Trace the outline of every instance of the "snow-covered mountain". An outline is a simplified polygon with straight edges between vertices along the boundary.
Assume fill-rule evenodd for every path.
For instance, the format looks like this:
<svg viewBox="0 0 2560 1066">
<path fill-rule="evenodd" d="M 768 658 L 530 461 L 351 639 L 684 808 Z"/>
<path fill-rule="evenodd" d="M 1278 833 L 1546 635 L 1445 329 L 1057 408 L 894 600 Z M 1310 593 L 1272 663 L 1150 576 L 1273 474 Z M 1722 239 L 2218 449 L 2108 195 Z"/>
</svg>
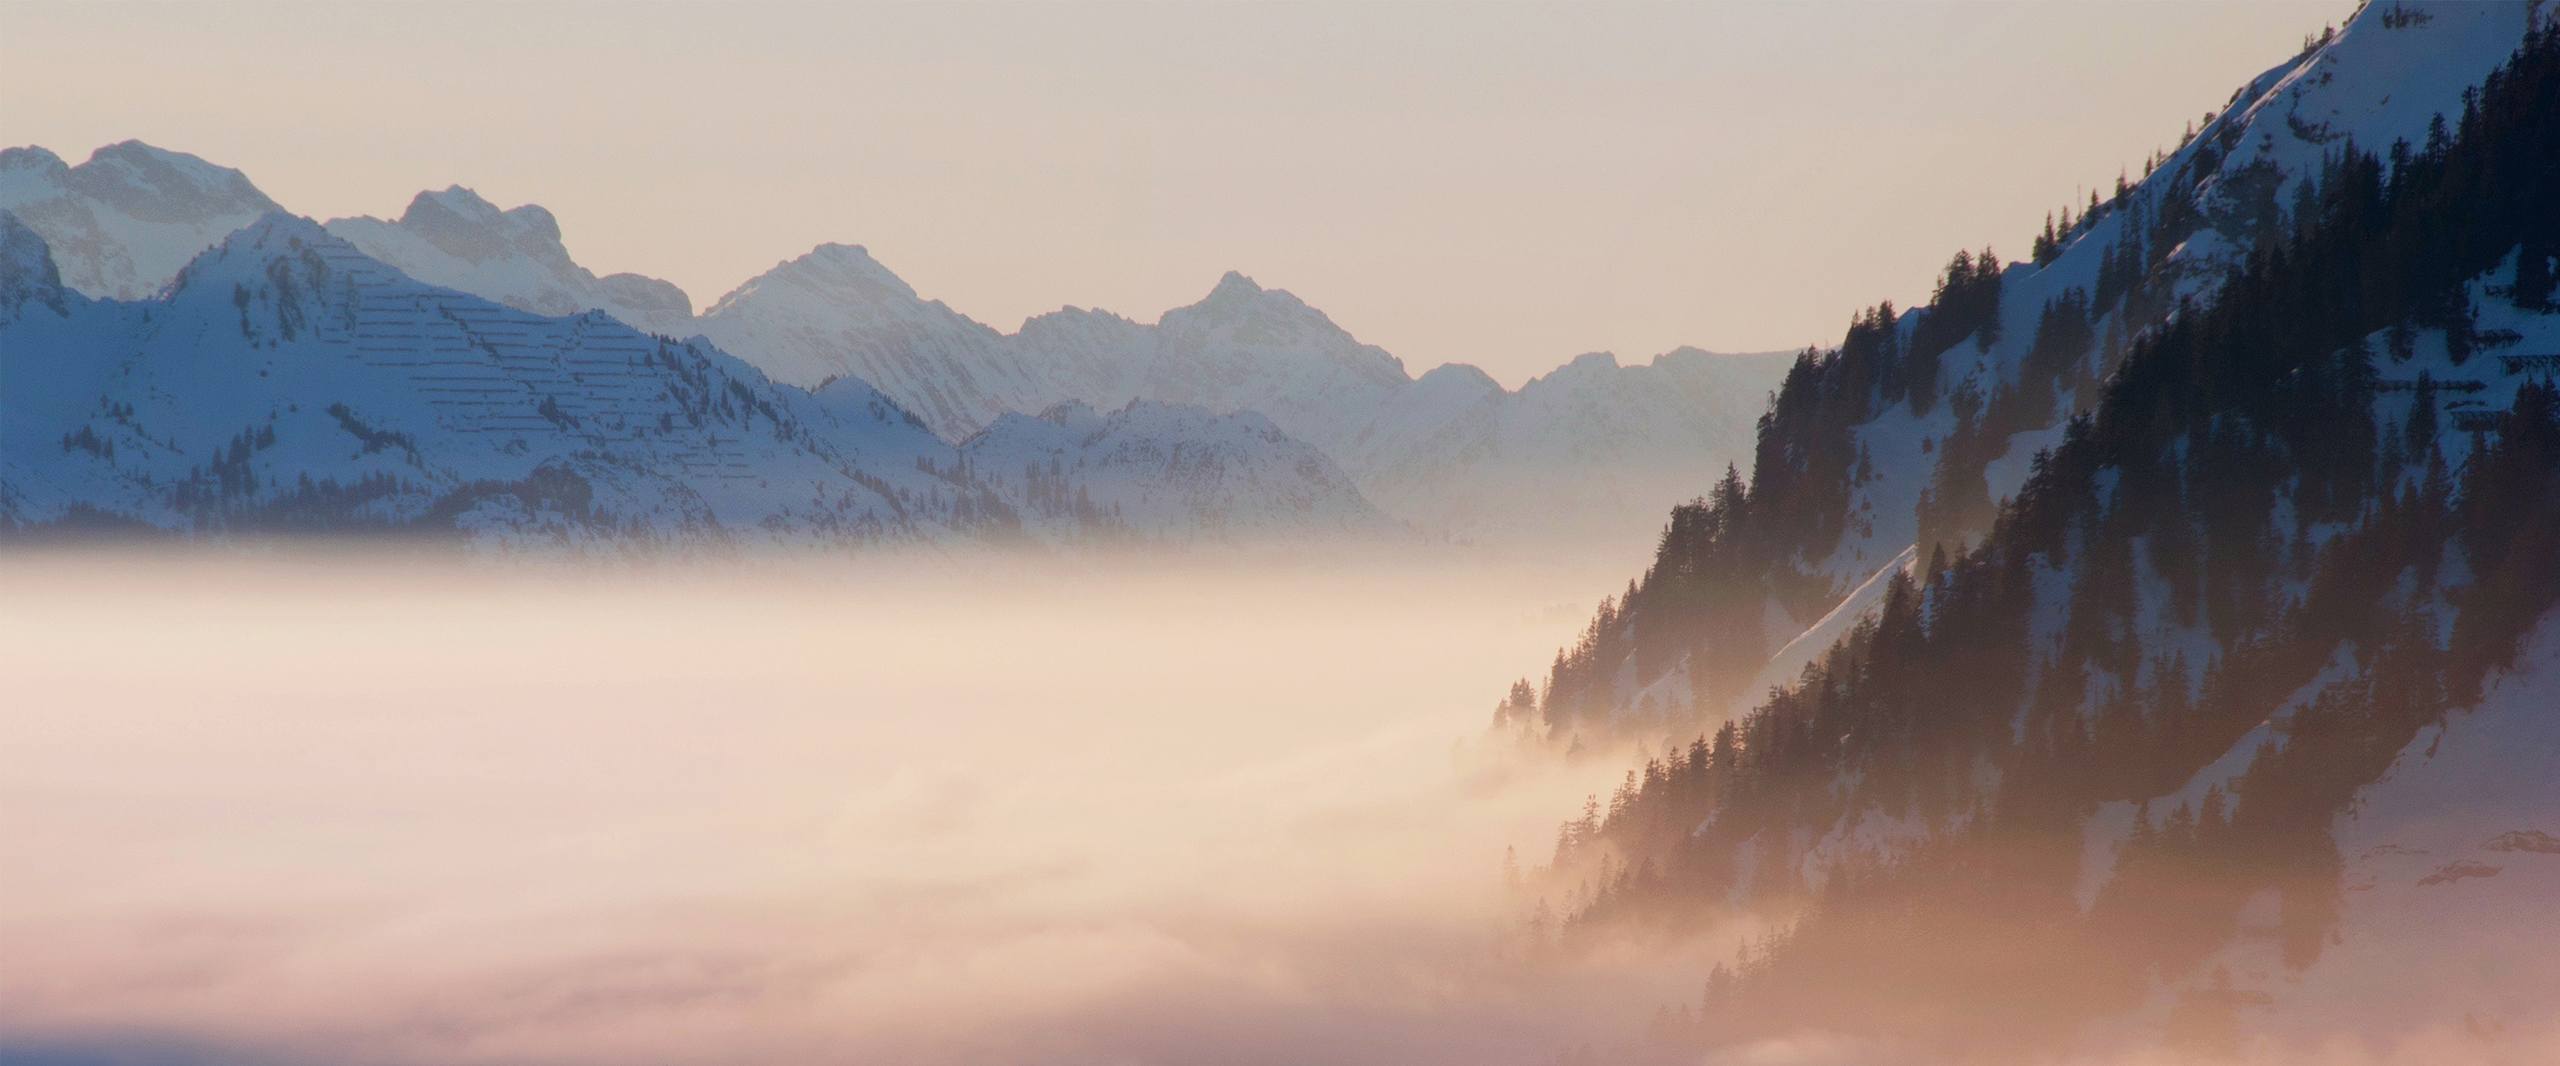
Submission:
<svg viewBox="0 0 2560 1066">
<path fill-rule="evenodd" d="M 1352 454 L 1355 435 L 1378 422 L 1396 395 L 1412 383 L 1400 360 L 1374 346 L 1363 344 L 1319 311 L 1285 290 L 1267 289 L 1240 273 L 1228 272 L 1199 302 L 1166 312 L 1157 324 L 1155 345 L 1140 387 L 1160 397 L 1212 407 L 1258 410 L 1294 434 L 1341 454 Z"/>
<path fill-rule="evenodd" d="M 907 403 L 947 438 L 962 439 L 1007 412 L 1034 412 L 1070 400 L 1113 409 L 1136 398 L 1262 413 L 1293 434 L 1330 448 L 1373 419 L 1384 398 L 1409 380 L 1393 356 L 1360 343 L 1292 295 L 1263 288 L 1241 274 L 1229 273 L 1198 303 L 1169 311 L 1152 326 L 1073 306 L 1031 319 L 1007 335 L 922 296 L 859 246 L 828 244 L 766 272 L 721 299 L 701 318 L 702 333 L 766 365 L 780 380 L 809 384 L 835 376 L 861 376 Z"/>
<path fill-rule="evenodd" d="M 1014 507 L 1031 497 L 970 480 L 961 453 L 884 395 L 854 379 L 810 391 L 780 384 L 708 343 L 649 336 L 599 312 L 543 317 L 405 277 L 307 220 L 271 213 L 199 257 L 154 301 L 97 300 L 65 288 L 39 234 L 3 213 L 0 218 L 0 526 L 121 524 L 200 534 L 272 531 L 445 531 L 497 542 L 613 546 L 650 542 L 1077 541 L 1090 532 L 1072 519 Z M 1311 487 L 1274 482 L 1218 497 L 1214 514 L 1187 514 L 1179 504 L 1201 479 L 1170 468 L 1161 487 L 1141 468 L 1115 471 L 1108 491 L 1163 504 L 1124 511 L 1118 535 L 1188 539 L 1297 520 L 1312 495 L 1354 512 L 1362 506 L 1319 469 Z M 1195 429 L 1236 443 L 1225 458 L 1240 469 L 1293 472 L 1304 447 L 1204 413 Z"/>
<path fill-rule="evenodd" d="M 156 293 L 188 260 L 264 214 L 281 209 L 237 170 L 216 166 L 194 156 L 128 141 L 98 148 L 87 161 L 74 167 L 41 146 L 0 149 L 0 210 L 14 214 L 49 245 L 65 286 L 93 298 L 140 299 Z"/>
<path fill-rule="evenodd" d="M 1666 507 L 1700 492 L 1726 464 L 1748 456 L 1757 409 L 1784 369 L 1784 358 L 1710 356 L 1686 349 L 1626 368 L 1605 356 L 1586 356 L 1513 392 L 1471 367 L 1451 364 L 1415 380 L 1394 356 L 1360 341 L 1295 295 L 1230 272 L 1201 300 L 1146 322 L 1073 306 L 1030 318 L 1008 335 L 921 295 L 858 245 L 824 244 L 743 284 L 697 315 L 676 285 L 634 274 L 595 275 L 569 255 L 554 215 L 536 204 L 502 209 L 466 187 L 420 192 L 397 219 L 335 218 L 325 228 L 367 256 L 413 278 L 547 317 L 598 310 L 646 333 L 704 337 L 783 383 L 809 389 L 847 377 L 872 385 L 946 441 L 961 442 L 1008 414 L 1033 414 L 1067 402 L 1114 412 L 1135 401 L 1188 406 L 1219 415 L 1253 413 L 1322 451 L 1386 512 L 1423 531 L 1475 540 L 1586 539 L 1633 550 L 1651 542 Z M 156 292 L 190 256 L 276 206 L 240 175 L 179 154 L 127 142 L 74 169 L 41 148 L 11 149 L 0 172 L 0 190 L 55 250 L 68 286 L 87 295 L 134 299 Z"/>
<path fill-rule="evenodd" d="M 479 295 L 522 310 L 558 317 L 598 309 L 642 330 L 678 336 L 691 335 L 692 306 L 689 297 L 672 283 L 628 272 L 599 277 L 576 263 L 566 250 L 556 218 L 537 204 L 502 210 L 469 189 L 457 186 L 418 194 L 398 219 L 387 221 L 363 216 L 330 220 L 325 228 L 372 258 L 421 281 Z"/>
<path fill-rule="evenodd" d="M 1606 355 L 1586 356 L 1513 392 L 1464 364 L 1447 366 L 1414 379 L 1395 356 L 1360 341 L 1298 297 L 1231 271 L 1199 302 L 1167 311 L 1153 324 L 1076 306 L 1033 317 L 1006 335 L 921 296 L 859 247 L 829 245 L 770 271 L 725 297 L 700 319 L 702 332 L 787 381 L 811 382 L 845 374 L 876 382 L 947 437 L 964 438 L 1005 412 L 1026 413 L 1073 401 L 1108 410 L 1141 400 L 1263 415 L 1282 430 L 1323 450 L 1384 510 L 1421 528 L 1478 539 L 1593 537 L 1634 547 L 1649 543 L 1664 509 L 1703 490 L 1725 466 L 1749 455 L 1755 416 L 1787 366 L 1783 355 L 1726 356 L 1685 349 L 1625 368 Z"/>
<path fill-rule="evenodd" d="M 918 409 L 939 432 L 963 437 L 1000 413 L 1037 411 L 1070 401 L 1110 410 L 1138 399 L 1262 415 L 1286 433 L 1323 449 L 1388 513 L 1427 529 L 1482 539 L 1540 536 L 1603 537 L 1628 546 L 1648 543 L 1665 508 L 1698 493 L 1750 449 L 1754 419 L 1787 365 L 1783 355 L 1725 356 L 1686 349 L 1626 368 L 1604 354 L 1583 357 L 1512 392 L 1471 366 L 1447 365 L 1415 380 L 1395 356 L 1359 340 L 1300 298 L 1230 271 L 1201 299 L 1146 324 L 1104 311 L 1070 307 L 1028 319 L 1012 334 L 999 333 L 915 292 L 859 248 L 827 246 L 761 277 L 722 300 L 703 320 L 705 334 L 791 381 L 837 374 L 861 375 Z"/>
</svg>

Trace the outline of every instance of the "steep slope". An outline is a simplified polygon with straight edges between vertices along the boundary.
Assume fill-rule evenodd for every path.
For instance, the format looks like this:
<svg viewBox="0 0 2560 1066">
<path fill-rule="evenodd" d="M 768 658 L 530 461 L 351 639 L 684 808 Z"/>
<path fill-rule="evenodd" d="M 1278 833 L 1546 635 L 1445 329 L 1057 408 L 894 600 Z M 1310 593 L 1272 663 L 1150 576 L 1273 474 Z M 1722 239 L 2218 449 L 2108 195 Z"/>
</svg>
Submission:
<svg viewBox="0 0 2560 1066">
<path fill-rule="evenodd" d="M 1928 307 L 1899 313 L 1886 303 L 1856 315 L 1839 347 L 1800 359 L 1762 420 L 1747 491 L 1739 484 L 1673 516 L 1651 566 L 1550 669 L 1534 730 L 1563 743 L 1578 735 L 1656 735 L 1737 711 L 1760 694 L 1749 686 L 1770 655 L 1913 546 L 1959 545 L 1988 531 L 1997 503 L 2020 490 L 2039 451 L 2057 444 L 2068 416 L 2087 407 L 2133 340 L 2168 319 L 2183 301 L 2211 297 L 2231 271 L 2300 222 L 2323 164 L 2351 142 L 2381 152 L 2400 140 L 2426 145 L 2435 115 L 2460 116 L 2466 95 L 2523 40 L 2535 5 L 2522 2 L 2412 7 L 2372 4 L 2345 28 L 2241 87 L 2228 108 L 2134 182 L 2040 240 L 2036 262 L 2002 264 L 1988 252 L 1955 255 Z"/>
<path fill-rule="evenodd" d="M 0 149 L 0 210 L 14 214 L 48 244 L 66 287 L 92 297 L 139 299 L 157 292 L 192 258 L 238 228 L 280 208 L 237 170 L 214 166 L 197 157 L 128 141 L 98 148 L 86 162 L 74 167 L 40 146 Z"/>
<path fill-rule="evenodd" d="M 501 210 L 468 188 L 454 186 L 439 192 L 420 192 L 396 221 L 357 217 L 330 220 L 324 227 L 368 256 L 421 281 L 479 295 L 521 310 L 557 318 L 597 309 L 642 330 L 674 336 L 691 335 L 691 300 L 674 284 L 635 274 L 595 275 L 570 258 L 555 217 L 537 204 Z"/>
<path fill-rule="evenodd" d="M 2239 267 L 2129 342 L 2086 413 L 2071 418 L 1967 549 L 1934 545 L 1913 573 L 1889 573 L 1872 615 L 1746 715 L 1633 771 L 1612 802 L 1565 826 L 1544 887 L 1566 905 L 1569 942 L 1606 930 L 1701 930 L 1738 918 L 1779 929 L 1709 976 L 1706 997 L 1664 1017 L 1666 1056 L 1816 1033 L 1884 1061 L 2000 1060 L 2169 1046 L 2179 1058 L 2223 1054 L 2270 1039 L 2276 1056 L 2317 1061 L 2338 1044 L 2385 1047 L 2473 1027 L 2492 1052 L 2513 1005 L 2410 996 L 2381 1012 L 2337 1011 L 2402 973 L 2371 941 L 2324 963 L 2332 948 L 2378 931 L 2342 924 L 2363 877 L 2414 875 L 2409 889 L 2476 893 L 2495 848 L 2539 854 L 2549 795 L 2482 761 L 2547 746 L 2545 648 L 2560 605 L 2560 306 L 2551 301 L 2560 216 L 2560 31 L 2535 26 L 2426 147 L 2382 149 L 2344 141 L 2306 181 L 2313 192 Z M 2438 962 L 2498 966 L 2495 944 L 2534 934 L 2536 908 L 2458 909 L 2486 930 L 2442 937 Z M 2449 811 L 2423 762 L 2446 755 L 2500 802 Z M 2423 873 L 2387 845 L 2412 828 L 2396 810 L 2463 820 L 2422 845 L 2442 852 Z M 2265 1022 L 2305 988 L 2344 1033 Z M 2421 27 L 2398 8 L 2363 13 L 2346 36 Z"/>
<path fill-rule="evenodd" d="M 1302 540 L 1313 537 L 1384 532 L 1388 525 L 1340 469 L 1315 448 L 1290 437 L 1256 413 L 1216 414 L 1194 407 L 1137 400 L 1106 416 L 1081 403 L 1060 404 L 1036 416 L 1005 414 L 961 446 L 972 479 L 989 486 L 1011 503 L 1027 524 L 1061 523 L 1100 535 L 1117 532 L 1159 540 L 1233 542 Z"/>
</svg>

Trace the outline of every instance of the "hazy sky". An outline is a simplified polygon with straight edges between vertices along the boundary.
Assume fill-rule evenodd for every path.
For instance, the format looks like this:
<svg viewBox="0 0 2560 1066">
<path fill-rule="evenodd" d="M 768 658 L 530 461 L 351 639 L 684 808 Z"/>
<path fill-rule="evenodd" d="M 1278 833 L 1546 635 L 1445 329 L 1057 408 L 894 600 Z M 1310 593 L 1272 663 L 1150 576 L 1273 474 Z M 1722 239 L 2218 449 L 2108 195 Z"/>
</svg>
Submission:
<svg viewBox="0 0 2560 1066">
<path fill-rule="evenodd" d="M 2085 197 L 2352 6 L 2350 0 L 2261 0 L 2251 3 L 1488 5 L 1447 3 L 549 4 L 0 3 L 0 143 L 46 145 L 76 162 L 99 144 L 135 137 L 242 168 L 272 196 L 300 213 L 396 215 L 416 190 L 461 182 L 505 206 L 538 201 L 559 215 L 572 252 L 593 269 L 665 276 L 706 306 L 740 281 L 825 239 L 863 243 L 922 292 L 1003 329 L 1062 304 L 1106 307 L 1143 320 L 1202 296 L 1227 268 L 1295 292 L 1414 368 L 1474 361 L 1512 384 L 1588 349 L 1639 359 L 1683 343 L 1739 351 L 1833 342 L 1855 307 L 1925 296 L 1934 269 L 1960 245 L 2022 254 L 2048 208 Z"/>
</svg>

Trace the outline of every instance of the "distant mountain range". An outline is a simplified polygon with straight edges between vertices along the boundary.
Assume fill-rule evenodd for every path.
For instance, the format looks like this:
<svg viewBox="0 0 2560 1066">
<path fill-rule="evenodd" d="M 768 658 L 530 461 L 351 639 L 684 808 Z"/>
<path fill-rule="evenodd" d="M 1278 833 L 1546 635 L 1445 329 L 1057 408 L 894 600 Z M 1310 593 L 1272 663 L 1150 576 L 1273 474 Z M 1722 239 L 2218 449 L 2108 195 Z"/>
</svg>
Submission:
<svg viewBox="0 0 2560 1066">
<path fill-rule="evenodd" d="M 419 193 L 397 219 L 345 218 L 326 222 L 326 232 L 405 276 L 548 317 L 599 311 L 646 334 L 703 339 L 783 384 L 813 389 L 843 378 L 866 382 L 954 446 L 1009 415 L 1043 415 L 1061 403 L 1114 412 L 1134 402 L 1188 406 L 1215 415 L 1251 413 L 1329 458 L 1376 507 L 1420 534 L 1475 540 L 1578 539 L 1636 551 L 1649 544 L 1664 511 L 1749 455 L 1756 417 L 1789 361 L 1786 354 L 1716 355 L 1687 348 L 1624 368 L 1606 354 L 1586 355 L 1514 391 L 1469 366 L 1449 365 L 1414 379 L 1394 356 L 1358 341 L 1298 298 L 1230 272 L 1200 301 L 1148 323 L 1073 307 L 1031 318 L 1007 335 L 920 295 L 858 245 L 824 244 L 743 284 L 695 316 L 691 299 L 673 284 L 633 274 L 596 275 L 570 257 L 555 218 L 539 205 L 501 209 L 466 188 Z M 0 153 L 0 204 L 49 244 L 68 290 L 127 301 L 153 295 L 194 253 L 278 207 L 237 171 L 129 141 L 72 168 L 39 147 Z"/>
<path fill-rule="evenodd" d="M 43 238 L 11 213 L 0 216 L 0 520 L 17 529 L 172 531 L 201 535 L 301 532 L 456 535 L 505 547 L 553 544 L 600 551 L 655 544 L 1222 541 L 1389 529 L 1338 468 L 1257 418 L 1133 403 L 1111 414 L 1060 415 L 1067 437 L 987 433 L 964 448 L 938 438 L 899 404 L 855 378 L 806 389 L 779 383 L 707 342 L 644 334 L 601 312 L 541 316 L 405 277 L 308 220 L 271 212 L 194 259 L 152 300 L 95 299 L 68 288 Z"/>
</svg>

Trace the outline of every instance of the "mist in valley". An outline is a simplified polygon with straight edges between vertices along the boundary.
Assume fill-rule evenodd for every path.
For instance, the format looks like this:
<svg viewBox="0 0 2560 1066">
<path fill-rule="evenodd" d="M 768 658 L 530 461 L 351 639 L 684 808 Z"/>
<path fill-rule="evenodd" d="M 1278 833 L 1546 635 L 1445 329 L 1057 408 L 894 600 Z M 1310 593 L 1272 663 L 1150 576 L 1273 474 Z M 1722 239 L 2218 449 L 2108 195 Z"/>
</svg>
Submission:
<svg viewBox="0 0 2560 1066">
<path fill-rule="evenodd" d="M 576 566 L 254 551 L 243 553 L 36 553 L 6 560 L 0 629 L 12 676 L 0 773 L 0 1027 L 18 1058 L 72 1062 L 1549 1061 L 1563 1048 L 1631 1033 L 1658 1004 L 1688 996 L 1701 967 L 1531 961 L 1503 873 L 1507 847 L 1537 862 L 1560 817 L 1612 782 L 1618 762 L 1524 762 L 1482 740 L 1491 702 L 1570 633 L 1606 582 L 1557 568 L 929 558 Z"/>
</svg>

